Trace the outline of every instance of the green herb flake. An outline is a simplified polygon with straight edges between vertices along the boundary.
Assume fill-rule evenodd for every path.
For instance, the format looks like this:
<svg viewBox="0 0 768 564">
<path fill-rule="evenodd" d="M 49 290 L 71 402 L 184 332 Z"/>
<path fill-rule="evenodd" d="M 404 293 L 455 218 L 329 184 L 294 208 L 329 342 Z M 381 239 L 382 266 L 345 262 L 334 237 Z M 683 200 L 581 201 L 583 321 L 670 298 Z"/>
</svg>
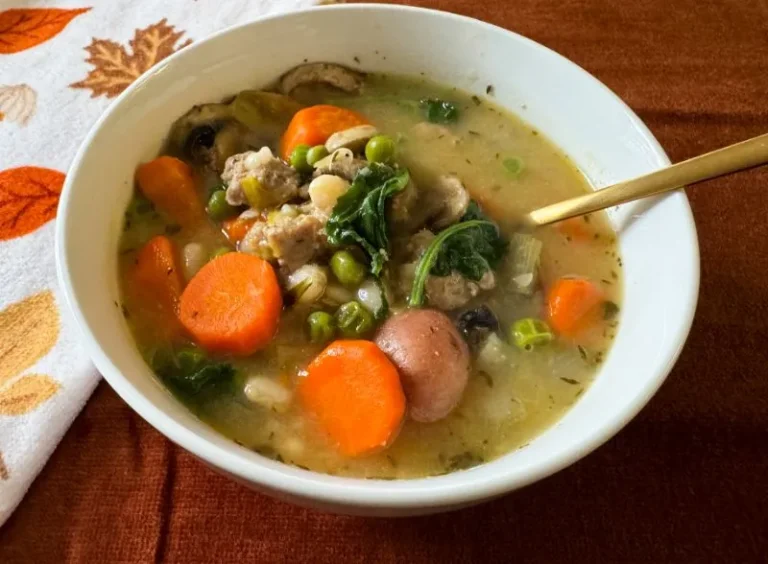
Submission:
<svg viewBox="0 0 768 564">
<path fill-rule="evenodd" d="M 604 320 L 612 320 L 618 315 L 619 311 L 619 306 L 615 302 L 611 301 L 605 301 L 603 305 L 604 314 L 603 316 Z"/>
<path fill-rule="evenodd" d="M 578 344 L 577 348 L 581 357 L 584 361 L 588 361 L 588 355 L 586 350 L 583 346 L 579 345 Z"/>
<path fill-rule="evenodd" d="M 566 383 L 572 385 L 577 385 L 581 383 L 577 380 L 569 378 L 561 377 L 559 379 Z"/>
<path fill-rule="evenodd" d="M 469 451 L 449 457 L 445 463 L 445 468 L 447 472 L 452 472 L 460 470 L 464 470 L 481 464 L 484 462 L 484 458 L 477 454 Z"/>
<path fill-rule="evenodd" d="M 455 104 L 442 100 L 434 98 L 428 98 L 420 100 L 420 105 L 424 112 L 427 120 L 432 123 L 445 124 L 455 123 L 458 119 L 459 115 L 458 109 Z"/>
</svg>

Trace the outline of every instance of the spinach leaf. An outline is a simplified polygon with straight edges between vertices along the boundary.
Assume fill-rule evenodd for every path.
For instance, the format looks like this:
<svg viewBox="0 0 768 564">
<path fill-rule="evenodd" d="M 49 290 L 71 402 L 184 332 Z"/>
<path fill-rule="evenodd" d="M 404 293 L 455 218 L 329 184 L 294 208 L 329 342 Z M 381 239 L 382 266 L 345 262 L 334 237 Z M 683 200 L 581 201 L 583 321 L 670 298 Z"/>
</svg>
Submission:
<svg viewBox="0 0 768 564">
<path fill-rule="evenodd" d="M 409 181 L 408 171 L 404 169 L 398 170 L 380 163 L 371 163 L 358 173 L 349 189 L 338 200 L 326 225 L 326 232 L 330 243 L 335 246 L 352 245 L 359 245 L 369 257 L 371 262 L 370 271 L 377 278 L 388 258 L 389 243 L 386 216 L 386 204 L 388 199 L 405 188 Z"/>
<path fill-rule="evenodd" d="M 487 271 L 495 269 L 506 251 L 508 242 L 500 236 L 497 226 L 492 224 L 479 226 L 456 233 L 441 247 L 431 273 L 440 276 L 447 276 L 453 271 L 457 271 L 466 278 L 478 282 Z M 489 221 L 473 200 L 460 222 L 476 220 Z"/>
<path fill-rule="evenodd" d="M 205 390 L 221 385 L 227 385 L 232 382 L 235 372 L 234 368 L 229 363 L 219 363 L 210 361 L 198 348 L 185 348 L 174 355 L 166 354 L 155 354 L 152 359 L 152 367 L 159 376 L 177 391 L 190 395 L 195 395 Z"/>
<path fill-rule="evenodd" d="M 441 231 L 432 241 L 423 254 L 416 268 L 416 272 L 408 304 L 413 307 L 423 306 L 425 295 L 425 283 L 430 273 L 440 276 L 448 276 L 452 271 L 456 271 L 466 278 L 477 281 L 489 270 L 493 270 L 505 253 L 508 243 L 502 236 L 497 226 L 485 216 L 475 202 L 471 203 L 461 221 Z"/>
<path fill-rule="evenodd" d="M 457 108 L 453 103 L 434 98 L 429 98 L 420 100 L 420 105 L 424 111 L 426 119 L 432 123 L 444 124 L 453 123 L 457 121 L 459 113 Z"/>
</svg>

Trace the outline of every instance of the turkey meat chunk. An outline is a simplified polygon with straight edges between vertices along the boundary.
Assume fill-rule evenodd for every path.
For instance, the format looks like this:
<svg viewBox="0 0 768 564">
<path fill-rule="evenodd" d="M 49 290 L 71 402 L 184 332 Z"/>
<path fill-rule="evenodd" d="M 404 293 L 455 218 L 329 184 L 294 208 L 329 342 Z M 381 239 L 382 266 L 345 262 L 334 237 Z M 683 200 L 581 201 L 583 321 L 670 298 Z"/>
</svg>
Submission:
<svg viewBox="0 0 768 564">
<path fill-rule="evenodd" d="M 236 206 L 250 204 L 257 209 L 278 206 L 292 199 L 296 198 L 299 194 L 300 178 L 298 173 L 286 163 L 274 156 L 268 147 L 264 147 L 258 151 L 249 151 L 231 156 L 227 160 L 221 178 L 227 184 L 226 195 L 227 202 L 231 205 Z M 243 181 L 251 177 L 258 182 L 259 196 L 262 201 L 258 203 L 248 201 L 243 186 Z"/>
</svg>

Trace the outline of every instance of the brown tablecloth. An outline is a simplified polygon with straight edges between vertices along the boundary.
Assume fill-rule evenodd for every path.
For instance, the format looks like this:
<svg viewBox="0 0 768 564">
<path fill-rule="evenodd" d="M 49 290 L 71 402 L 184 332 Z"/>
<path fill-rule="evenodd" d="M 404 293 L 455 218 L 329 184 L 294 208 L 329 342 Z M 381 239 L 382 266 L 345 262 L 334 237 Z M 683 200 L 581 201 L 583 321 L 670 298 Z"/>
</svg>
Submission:
<svg viewBox="0 0 768 564">
<path fill-rule="evenodd" d="M 102 383 L 0 535 L 0 562 L 267 562 L 470 562 L 765 562 L 768 557 L 768 304 L 768 171 L 756 171 L 717 181 L 689 192 L 700 236 L 702 267 L 701 299 L 690 339 L 671 377 L 646 409 L 617 437 L 578 464 L 544 481 L 492 503 L 452 514 L 414 519 L 380 520 L 332 516 L 294 507 L 257 494 L 215 474 L 149 427 Z M 593 73 L 626 100 L 648 124 L 675 161 L 768 131 L 768 3 L 764 0 L 630 0 L 491 1 L 483 0 L 423 0 L 420 4 L 473 16 L 514 30 L 555 49 Z"/>
</svg>

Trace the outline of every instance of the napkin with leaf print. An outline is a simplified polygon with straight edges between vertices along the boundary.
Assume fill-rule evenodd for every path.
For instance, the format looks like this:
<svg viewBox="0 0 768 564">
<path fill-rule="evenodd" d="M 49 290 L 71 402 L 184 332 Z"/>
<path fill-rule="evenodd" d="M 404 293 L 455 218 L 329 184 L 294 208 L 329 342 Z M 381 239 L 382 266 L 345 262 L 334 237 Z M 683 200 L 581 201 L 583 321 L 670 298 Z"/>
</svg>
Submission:
<svg viewBox="0 0 768 564">
<path fill-rule="evenodd" d="M 305 0 L 175 0 L 166 3 L 153 0 L 0 0 L 0 526 L 9 517 L 94 388 L 99 377 L 78 342 L 78 333 L 65 308 L 57 285 L 54 261 L 54 226 L 58 201 L 68 166 L 87 131 L 117 95 L 157 62 L 216 31 L 267 14 L 306 7 L 319 2 Z"/>
</svg>

